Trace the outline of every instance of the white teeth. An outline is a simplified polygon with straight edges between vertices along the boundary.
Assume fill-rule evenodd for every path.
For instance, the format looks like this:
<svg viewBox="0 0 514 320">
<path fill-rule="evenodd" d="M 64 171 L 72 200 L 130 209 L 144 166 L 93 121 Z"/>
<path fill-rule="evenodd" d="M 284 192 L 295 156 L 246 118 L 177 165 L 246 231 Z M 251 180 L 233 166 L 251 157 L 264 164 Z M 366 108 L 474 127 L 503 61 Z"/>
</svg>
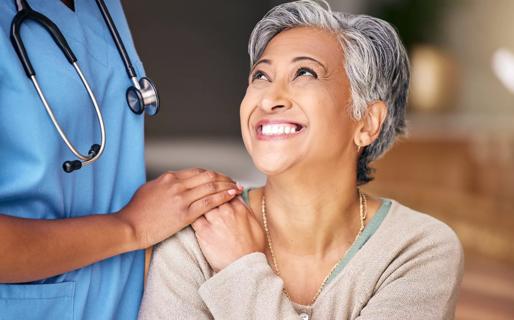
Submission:
<svg viewBox="0 0 514 320">
<path fill-rule="evenodd" d="M 297 132 L 296 126 L 292 124 L 266 124 L 261 127 L 261 133 L 264 135 L 276 135 L 293 134 Z"/>
</svg>

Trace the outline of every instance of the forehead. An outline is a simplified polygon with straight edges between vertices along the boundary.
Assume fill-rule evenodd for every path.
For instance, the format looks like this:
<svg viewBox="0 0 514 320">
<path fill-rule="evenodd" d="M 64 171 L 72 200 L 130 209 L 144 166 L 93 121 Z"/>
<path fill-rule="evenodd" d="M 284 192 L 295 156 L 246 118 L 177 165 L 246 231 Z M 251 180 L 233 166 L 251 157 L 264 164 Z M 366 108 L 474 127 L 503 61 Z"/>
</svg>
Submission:
<svg viewBox="0 0 514 320">
<path fill-rule="evenodd" d="M 260 59 L 278 60 L 282 59 L 286 60 L 290 60 L 298 56 L 310 56 L 328 64 L 342 64 L 344 59 L 342 47 L 335 34 L 325 30 L 311 27 L 297 27 L 283 31 L 276 35 L 267 45 Z"/>
</svg>

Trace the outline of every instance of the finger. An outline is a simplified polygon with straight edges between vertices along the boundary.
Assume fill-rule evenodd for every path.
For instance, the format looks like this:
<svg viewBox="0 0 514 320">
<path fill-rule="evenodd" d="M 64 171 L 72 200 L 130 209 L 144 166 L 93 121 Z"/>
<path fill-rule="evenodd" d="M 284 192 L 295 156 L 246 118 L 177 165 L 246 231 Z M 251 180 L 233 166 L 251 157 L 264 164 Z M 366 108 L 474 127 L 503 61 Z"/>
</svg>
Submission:
<svg viewBox="0 0 514 320">
<path fill-rule="evenodd" d="M 224 214 L 229 214 L 227 213 L 233 212 L 232 206 L 230 205 L 230 201 L 219 206 L 217 209 L 207 212 L 204 216 L 211 224 L 215 223 L 221 218 L 220 216 Z"/>
<path fill-rule="evenodd" d="M 236 195 L 242 192 L 238 189 L 236 184 L 232 182 L 218 182 L 209 182 L 201 185 L 189 190 L 184 193 L 184 198 L 187 203 L 192 203 L 213 194 L 225 191 L 230 191 Z"/>
<path fill-rule="evenodd" d="M 233 199 L 236 195 L 237 191 L 233 189 L 229 189 L 231 190 L 219 192 L 202 198 L 193 202 L 189 207 L 189 218 L 194 221 L 196 218 L 221 205 Z"/>
<path fill-rule="evenodd" d="M 175 172 L 171 171 L 167 171 L 159 176 L 155 181 L 159 181 L 159 180 L 167 182 L 169 182 L 177 179 L 176 178 Z"/>
<path fill-rule="evenodd" d="M 167 182 L 174 181 L 178 179 L 186 179 L 202 173 L 206 170 L 198 168 L 189 168 L 191 169 L 187 169 L 176 171 L 168 171 L 160 175 L 159 178 L 160 179 Z"/>
<path fill-rule="evenodd" d="M 176 177 L 177 178 L 182 180 L 184 179 L 188 179 L 194 177 L 203 173 L 207 171 L 206 170 L 201 168 L 187 168 L 189 169 L 178 170 L 180 171 L 173 172 Z"/>
<path fill-rule="evenodd" d="M 236 213 L 245 213 L 248 218 L 252 219 L 257 222 L 258 221 L 252 208 L 242 199 L 243 198 L 239 196 L 230 201 Z"/>
<path fill-rule="evenodd" d="M 200 232 L 210 224 L 204 216 L 199 216 L 191 225 L 192 227 L 195 232 Z"/>
<path fill-rule="evenodd" d="M 220 214 L 219 207 L 218 208 L 211 210 L 203 215 L 204 218 L 211 223 L 216 216 Z"/>
<path fill-rule="evenodd" d="M 249 208 L 242 198 L 240 197 L 242 196 L 238 196 L 232 200 L 230 202 L 233 207 L 236 211 L 245 211 Z"/>
<path fill-rule="evenodd" d="M 235 184 L 235 182 L 230 178 L 226 176 L 213 171 L 205 171 L 197 175 L 187 178 L 184 182 L 185 187 L 190 189 L 210 182 L 220 181 L 231 182 Z"/>
</svg>

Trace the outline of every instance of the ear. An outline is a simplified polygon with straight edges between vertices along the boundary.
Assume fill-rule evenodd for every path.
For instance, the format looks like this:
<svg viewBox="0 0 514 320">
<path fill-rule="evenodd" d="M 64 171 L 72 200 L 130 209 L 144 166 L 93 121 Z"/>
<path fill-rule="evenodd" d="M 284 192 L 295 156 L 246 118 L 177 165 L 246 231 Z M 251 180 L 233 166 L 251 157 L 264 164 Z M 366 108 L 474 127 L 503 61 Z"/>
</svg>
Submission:
<svg viewBox="0 0 514 320">
<path fill-rule="evenodd" d="M 369 145 L 373 143 L 378 137 L 381 131 L 383 123 L 387 115 L 387 107 L 383 101 L 377 101 L 369 105 L 366 113 L 360 121 L 355 134 L 354 139 L 355 144 L 359 147 L 364 147 Z"/>
</svg>

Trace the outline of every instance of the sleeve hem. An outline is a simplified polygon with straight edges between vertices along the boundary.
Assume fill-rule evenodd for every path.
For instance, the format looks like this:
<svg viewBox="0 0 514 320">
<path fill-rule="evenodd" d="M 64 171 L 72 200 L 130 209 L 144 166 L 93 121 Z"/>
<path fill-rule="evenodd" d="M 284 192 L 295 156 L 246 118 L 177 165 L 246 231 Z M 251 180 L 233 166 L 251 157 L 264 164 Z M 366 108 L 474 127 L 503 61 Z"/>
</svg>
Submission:
<svg viewBox="0 0 514 320">
<path fill-rule="evenodd" d="M 255 271 L 257 269 L 268 268 L 272 271 L 267 262 L 266 256 L 261 252 L 254 252 L 238 259 L 214 275 L 201 285 L 198 291 L 203 300 L 207 303 L 208 300 L 215 299 L 216 295 L 222 293 L 218 289 L 222 287 L 226 287 L 228 283 L 233 282 L 232 285 L 237 286 L 241 277 L 247 278 L 252 276 L 250 275 L 249 270 Z"/>
</svg>

